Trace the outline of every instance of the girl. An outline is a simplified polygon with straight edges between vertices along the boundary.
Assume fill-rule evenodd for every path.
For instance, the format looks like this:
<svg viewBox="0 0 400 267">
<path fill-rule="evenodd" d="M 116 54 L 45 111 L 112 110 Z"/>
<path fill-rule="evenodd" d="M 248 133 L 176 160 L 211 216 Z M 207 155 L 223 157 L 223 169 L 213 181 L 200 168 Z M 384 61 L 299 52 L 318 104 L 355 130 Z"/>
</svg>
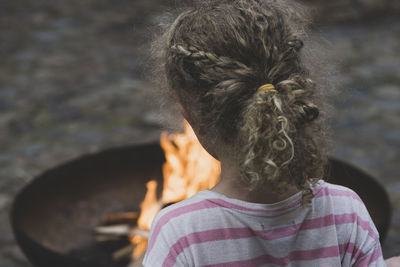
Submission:
<svg viewBox="0 0 400 267">
<path fill-rule="evenodd" d="M 300 7 L 296 3 L 279 0 L 203 0 L 181 13 L 154 44 L 153 51 L 158 67 L 155 75 L 160 78 L 158 87 L 163 87 L 180 107 L 183 115 L 191 125 L 204 148 L 221 162 L 221 180 L 213 189 L 200 192 L 192 197 L 162 210 L 153 222 L 146 255 L 143 262 L 144 266 L 291 266 L 384 266 L 378 233 L 363 203 L 355 193 L 347 188 L 327 183 L 322 180 L 323 171 L 326 160 L 326 138 L 321 97 L 324 88 L 313 82 L 307 63 L 307 58 L 302 51 L 306 21 Z"/>
</svg>

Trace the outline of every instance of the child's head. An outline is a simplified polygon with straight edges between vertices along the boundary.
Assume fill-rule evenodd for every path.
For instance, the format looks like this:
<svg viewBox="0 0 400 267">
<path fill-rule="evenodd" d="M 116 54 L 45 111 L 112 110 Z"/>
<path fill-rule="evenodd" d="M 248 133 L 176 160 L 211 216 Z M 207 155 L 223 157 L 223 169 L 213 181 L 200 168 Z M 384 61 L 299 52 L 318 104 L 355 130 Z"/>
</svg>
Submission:
<svg viewBox="0 0 400 267">
<path fill-rule="evenodd" d="M 295 3 L 277 0 L 203 0 L 180 14 L 167 29 L 164 35 L 154 42 L 153 51 L 160 65 L 157 73 L 162 84 L 182 108 L 185 116 L 192 125 L 199 138 L 210 152 L 215 155 L 226 153 L 233 155 L 240 167 L 243 180 L 250 189 L 258 188 L 264 185 L 271 186 L 278 191 L 283 190 L 289 185 L 294 185 L 301 189 L 306 189 L 312 178 L 321 177 L 325 159 L 325 152 L 321 123 L 318 87 L 309 77 L 309 73 L 302 61 L 302 47 L 306 22 L 299 6 Z"/>
</svg>

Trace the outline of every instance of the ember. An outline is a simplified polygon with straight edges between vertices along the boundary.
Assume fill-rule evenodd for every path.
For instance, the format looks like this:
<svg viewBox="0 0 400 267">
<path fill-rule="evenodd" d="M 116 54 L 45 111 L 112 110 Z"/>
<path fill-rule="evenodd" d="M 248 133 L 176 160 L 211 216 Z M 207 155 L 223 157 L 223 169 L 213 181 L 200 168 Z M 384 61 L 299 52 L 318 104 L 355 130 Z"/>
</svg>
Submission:
<svg viewBox="0 0 400 267">
<path fill-rule="evenodd" d="M 220 166 L 219 162 L 206 152 L 199 142 L 189 123 L 184 121 L 184 133 L 170 134 L 163 132 L 161 136 L 160 144 L 164 151 L 166 160 L 163 166 L 163 190 L 160 198 L 157 198 L 157 183 L 154 179 L 147 183 L 147 192 L 143 201 L 140 206 L 141 212 L 137 220 L 136 225 L 130 228 L 127 224 L 123 224 L 96 228 L 98 239 L 107 240 L 104 236 L 109 236 L 111 241 L 117 235 L 127 235 L 131 243 L 130 245 L 114 253 L 114 259 L 117 260 L 125 258 L 127 254 L 132 253 L 133 260 L 140 258 L 146 250 L 148 234 L 150 230 L 151 224 L 156 214 L 165 206 L 171 203 L 175 203 L 190 197 L 200 191 L 210 189 L 218 182 L 220 174 Z M 116 215 L 110 215 L 108 217 L 120 222 L 127 218 Z M 136 219 L 132 213 L 126 213 L 132 218 Z"/>
</svg>

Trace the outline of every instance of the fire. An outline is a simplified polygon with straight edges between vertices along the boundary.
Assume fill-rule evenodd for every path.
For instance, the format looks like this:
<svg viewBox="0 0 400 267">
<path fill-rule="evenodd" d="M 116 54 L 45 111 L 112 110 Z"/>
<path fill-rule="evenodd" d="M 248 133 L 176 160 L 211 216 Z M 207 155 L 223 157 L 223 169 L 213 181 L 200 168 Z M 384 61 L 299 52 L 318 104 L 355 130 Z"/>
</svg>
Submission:
<svg viewBox="0 0 400 267">
<path fill-rule="evenodd" d="M 163 171 L 164 183 L 162 195 L 162 203 L 172 203 L 180 201 L 190 197 L 199 191 L 209 189 L 217 183 L 220 175 L 220 166 L 218 161 L 214 158 L 202 147 L 189 124 L 185 120 L 185 130 L 183 134 L 177 134 L 169 135 L 164 132 L 161 136 L 161 146 L 165 152 L 166 162 L 163 166 Z"/>
<path fill-rule="evenodd" d="M 139 229 L 149 231 L 155 215 L 162 208 L 164 204 L 174 203 L 190 197 L 200 191 L 209 189 L 215 185 L 218 181 L 220 176 L 220 166 L 219 162 L 206 152 L 199 142 L 190 125 L 185 120 L 184 125 L 184 133 L 180 134 L 169 134 L 165 132 L 162 133 L 160 143 L 164 151 L 166 160 L 162 168 L 164 181 L 163 182 L 163 189 L 161 199 L 157 199 L 156 192 L 157 186 L 157 182 L 152 180 L 147 183 L 147 193 L 141 205 L 141 213 L 137 222 Z M 133 257 L 137 260 L 144 252 L 147 245 L 147 238 L 145 237 L 133 234 L 130 239 L 135 246 Z"/>
<path fill-rule="evenodd" d="M 141 211 L 142 211 L 138 219 L 138 220 L 137 224 L 140 229 L 146 230 L 150 230 L 151 223 L 153 219 L 157 212 L 161 209 L 162 205 L 162 203 L 161 202 L 157 200 L 156 192 L 157 186 L 157 182 L 154 180 L 152 180 L 147 183 L 147 192 L 143 201 L 140 206 L 141 206 Z M 150 226 L 149 224 L 150 221 Z"/>
<path fill-rule="evenodd" d="M 137 221 L 137 225 L 141 230 L 145 230 L 150 231 L 151 222 L 156 214 L 162 207 L 162 202 L 157 200 L 156 192 L 157 186 L 157 182 L 154 180 L 152 180 L 147 183 L 147 192 L 143 201 L 140 206 L 142 211 Z M 139 235 L 134 233 L 130 236 L 130 240 L 135 246 L 133 253 L 133 258 L 137 259 L 145 252 L 147 245 L 147 237 Z"/>
</svg>

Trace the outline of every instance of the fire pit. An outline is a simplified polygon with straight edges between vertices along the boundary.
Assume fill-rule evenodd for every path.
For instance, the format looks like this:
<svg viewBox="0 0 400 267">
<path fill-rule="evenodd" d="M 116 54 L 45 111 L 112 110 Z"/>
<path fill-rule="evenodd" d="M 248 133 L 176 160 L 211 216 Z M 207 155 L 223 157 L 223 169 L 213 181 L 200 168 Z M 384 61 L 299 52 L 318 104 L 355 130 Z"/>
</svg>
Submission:
<svg viewBox="0 0 400 267">
<path fill-rule="evenodd" d="M 34 266 L 43 267 L 48 266 L 67 267 L 87 267 L 126 266 L 127 262 L 116 262 L 111 258 L 112 252 L 120 248 L 123 244 L 114 243 L 107 246 L 102 245 L 96 242 L 93 229 L 101 223 L 102 218 L 107 215 L 127 211 L 139 211 L 139 206 L 145 195 L 146 183 L 151 179 L 155 180 L 162 186 L 162 165 L 165 160 L 164 153 L 158 143 L 112 149 L 84 156 L 55 168 L 44 173 L 35 179 L 19 193 L 15 199 L 11 215 L 11 220 L 16 238 L 22 249 Z M 366 204 L 383 240 L 389 227 L 391 212 L 389 200 L 383 187 L 373 178 L 362 171 L 342 161 L 331 158 L 328 175 L 328 181 L 350 187 L 358 193 Z M 157 191 L 161 193 L 160 185 Z"/>
<path fill-rule="evenodd" d="M 113 262 L 111 252 L 121 247 L 116 243 L 115 247 L 106 248 L 95 241 L 94 228 L 100 224 L 103 217 L 107 215 L 122 211 L 138 211 L 140 203 L 145 195 L 146 182 L 150 179 L 162 180 L 161 167 L 164 157 L 162 150 L 158 144 L 136 146 L 113 149 L 98 153 L 84 156 L 44 173 L 35 179 L 19 193 L 15 199 L 11 215 L 12 224 L 16 238 L 22 249 L 29 259 L 35 266 L 80 267 L 124 266 L 124 264 Z"/>
</svg>

